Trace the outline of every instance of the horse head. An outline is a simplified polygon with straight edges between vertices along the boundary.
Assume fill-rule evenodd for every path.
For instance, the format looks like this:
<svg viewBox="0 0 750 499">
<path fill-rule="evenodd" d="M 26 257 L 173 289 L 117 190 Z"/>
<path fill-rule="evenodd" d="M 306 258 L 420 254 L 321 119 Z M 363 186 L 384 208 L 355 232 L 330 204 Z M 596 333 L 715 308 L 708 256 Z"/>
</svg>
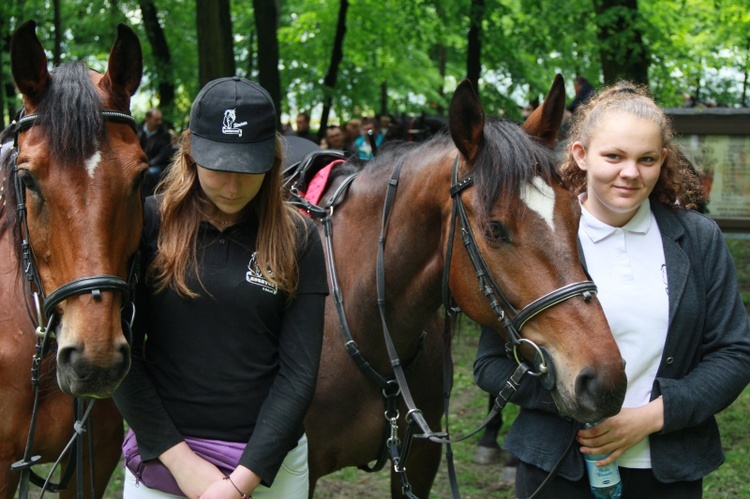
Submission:
<svg viewBox="0 0 750 499">
<path fill-rule="evenodd" d="M 109 397 L 129 370 L 130 348 L 123 330 L 122 308 L 128 309 L 129 273 L 138 247 L 142 224 L 140 185 L 146 166 L 146 158 L 139 144 L 129 109 L 130 99 L 139 85 L 142 73 L 142 53 L 138 38 L 130 28 L 120 24 L 104 75 L 89 69 L 80 62 L 68 63 L 48 72 L 45 51 L 35 33 L 36 24 L 29 20 L 16 30 L 11 39 L 11 61 L 13 78 L 23 97 L 23 114 L 15 126 L 17 174 L 5 176 L 15 178 L 17 203 L 23 208 L 14 220 L 15 246 L 19 262 L 28 260 L 41 295 L 44 311 L 54 331 L 57 345 L 57 378 L 60 388 L 71 396 Z M 27 238 L 30 251 L 24 256 L 19 248 Z"/>
<path fill-rule="evenodd" d="M 594 421 L 619 413 L 627 384 L 623 360 L 591 283 L 587 277 L 578 254 L 577 234 L 580 209 L 577 199 L 560 184 L 551 147 L 556 139 L 562 119 L 565 97 L 562 79 L 558 74 L 543 105 L 529 118 L 524 127 L 503 120 L 487 121 L 481 105 L 468 80 L 461 83 L 454 94 L 450 109 L 450 133 L 458 152 L 454 202 L 465 206 L 466 223 L 457 233 L 449 277 L 450 290 L 456 302 L 467 315 L 481 324 L 493 327 L 513 344 L 518 359 L 525 358 L 533 365 L 548 370 L 542 377 L 561 414 L 583 421 Z M 481 256 L 469 257 L 470 252 L 457 249 L 462 242 Z"/>
</svg>

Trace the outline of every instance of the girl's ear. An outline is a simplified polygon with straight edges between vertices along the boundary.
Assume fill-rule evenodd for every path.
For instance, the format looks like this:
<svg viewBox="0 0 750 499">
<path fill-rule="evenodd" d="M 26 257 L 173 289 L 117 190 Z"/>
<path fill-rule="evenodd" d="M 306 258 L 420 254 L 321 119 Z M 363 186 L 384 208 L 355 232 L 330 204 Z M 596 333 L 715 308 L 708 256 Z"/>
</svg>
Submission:
<svg viewBox="0 0 750 499">
<path fill-rule="evenodd" d="M 586 151 L 583 145 L 578 141 L 573 143 L 571 149 L 572 155 L 578 166 L 582 171 L 587 171 L 586 162 Z M 666 153 L 666 150 L 663 152 Z"/>
<path fill-rule="evenodd" d="M 668 153 L 667 148 L 662 148 L 661 155 L 661 159 L 662 165 L 666 159 Z"/>
</svg>

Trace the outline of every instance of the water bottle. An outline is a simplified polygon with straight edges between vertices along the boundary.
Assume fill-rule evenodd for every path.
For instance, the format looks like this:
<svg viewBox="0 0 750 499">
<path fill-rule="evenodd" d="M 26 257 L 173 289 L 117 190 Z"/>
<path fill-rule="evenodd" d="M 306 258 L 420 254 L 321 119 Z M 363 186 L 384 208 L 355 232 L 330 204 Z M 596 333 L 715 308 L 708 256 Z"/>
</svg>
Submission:
<svg viewBox="0 0 750 499">
<path fill-rule="evenodd" d="M 606 458 L 608 454 L 595 455 L 583 454 L 584 457 L 591 490 L 592 494 L 595 499 L 621 499 L 622 495 L 622 484 L 617 463 L 615 462 L 605 466 L 597 467 L 595 462 Z M 603 420 L 596 423 L 585 423 L 583 428 L 591 428 L 602 422 Z"/>
</svg>

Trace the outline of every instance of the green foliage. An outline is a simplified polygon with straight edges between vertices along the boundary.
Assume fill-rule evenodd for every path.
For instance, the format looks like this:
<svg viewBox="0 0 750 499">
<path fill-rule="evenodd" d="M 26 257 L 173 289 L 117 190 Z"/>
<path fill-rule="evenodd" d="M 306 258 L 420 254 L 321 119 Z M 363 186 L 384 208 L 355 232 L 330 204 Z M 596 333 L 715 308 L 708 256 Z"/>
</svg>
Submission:
<svg viewBox="0 0 750 499">
<path fill-rule="evenodd" d="M 482 39 L 482 73 L 479 92 L 488 114 L 519 118 L 519 109 L 530 100 L 543 98 L 556 72 L 565 75 L 569 99 L 573 96 L 572 78 L 579 73 L 596 83 L 602 81 L 601 51 L 604 47 L 623 58 L 633 50 L 650 54 L 649 83 L 661 105 L 681 106 L 686 92 L 717 103 L 732 106 L 741 105 L 743 76 L 750 70 L 750 39 L 746 28 L 750 23 L 750 0 L 643 0 L 638 3 L 638 13 L 614 9 L 597 16 L 594 3 L 571 0 L 485 0 Z M 354 116 L 381 112 L 381 89 L 387 89 L 386 112 L 433 113 L 446 109 L 453 87 L 465 77 L 469 2 L 464 0 L 349 0 L 342 60 L 335 88 L 325 89 L 322 81 L 329 68 L 340 2 L 327 0 L 284 0 L 280 5 L 278 32 L 283 99 L 281 112 L 292 115 L 299 110 L 313 110 L 313 120 L 327 91 L 333 100 L 331 122 L 340 122 Z M 103 70 L 117 22 L 126 22 L 137 30 L 144 49 L 144 80 L 134 103 L 134 114 L 140 118 L 147 108 L 159 104 L 158 82 L 170 77 L 177 93 L 175 112 L 166 118 L 179 129 L 185 125 L 191 100 L 198 90 L 198 71 L 195 3 L 178 0 L 154 0 L 173 60 L 171 69 L 156 65 L 141 20 L 139 3 L 135 0 L 69 0 L 62 3 L 62 61 L 84 58 L 94 69 Z M 251 2 L 232 2 L 234 50 L 238 74 L 257 79 L 257 35 Z M 53 42 L 53 11 L 50 0 L 18 0 L 1 3 L 0 17 L 7 20 L 0 29 L 9 31 L 28 18 L 37 19 L 39 36 L 51 57 Z M 600 41 L 596 27 L 612 28 L 616 13 L 634 21 Z M 632 47 L 632 29 L 643 32 L 643 46 Z M 7 55 L 1 59 L 3 81 L 11 81 Z M 446 55 L 442 70 L 438 54 Z"/>
</svg>

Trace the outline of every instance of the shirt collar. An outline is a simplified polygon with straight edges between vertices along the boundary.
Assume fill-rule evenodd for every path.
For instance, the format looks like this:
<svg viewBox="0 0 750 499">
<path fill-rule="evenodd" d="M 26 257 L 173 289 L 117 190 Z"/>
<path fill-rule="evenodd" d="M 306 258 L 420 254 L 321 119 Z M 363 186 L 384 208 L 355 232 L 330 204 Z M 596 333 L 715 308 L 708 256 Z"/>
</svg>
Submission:
<svg viewBox="0 0 750 499">
<path fill-rule="evenodd" d="M 598 219 L 587 210 L 583 205 L 586 193 L 582 193 L 579 197 L 579 201 L 581 204 L 581 227 L 586 235 L 595 243 L 599 242 L 614 233 L 618 228 L 606 224 Z M 651 213 L 650 200 L 647 198 L 634 215 L 621 229 L 628 232 L 644 234 L 648 232 L 651 222 Z"/>
</svg>

